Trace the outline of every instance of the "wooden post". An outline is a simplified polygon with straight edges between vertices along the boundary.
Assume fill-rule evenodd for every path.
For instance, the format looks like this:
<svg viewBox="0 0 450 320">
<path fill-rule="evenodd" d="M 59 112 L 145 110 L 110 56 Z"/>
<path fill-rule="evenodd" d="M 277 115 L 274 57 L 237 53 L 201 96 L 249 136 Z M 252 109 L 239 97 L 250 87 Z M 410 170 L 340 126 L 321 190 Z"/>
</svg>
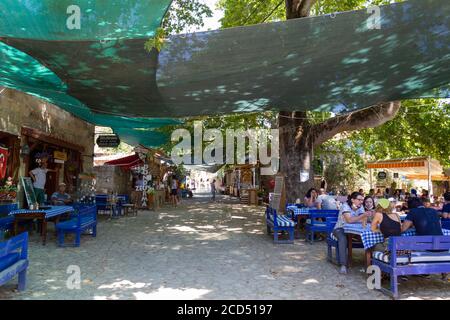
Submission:
<svg viewBox="0 0 450 320">
<path fill-rule="evenodd" d="M 431 197 L 433 194 L 432 178 L 431 175 L 431 156 L 428 156 L 427 166 L 428 180 L 428 188 L 429 196 Z"/>
</svg>

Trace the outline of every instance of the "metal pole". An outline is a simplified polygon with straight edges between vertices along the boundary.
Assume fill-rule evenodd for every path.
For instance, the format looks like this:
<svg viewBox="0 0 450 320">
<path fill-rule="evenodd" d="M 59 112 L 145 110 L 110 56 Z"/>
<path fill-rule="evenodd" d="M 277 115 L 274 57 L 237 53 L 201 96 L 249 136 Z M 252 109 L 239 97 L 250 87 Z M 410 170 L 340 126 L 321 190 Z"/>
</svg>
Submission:
<svg viewBox="0 0 450 320">
<path fill-rule="evenodd" d="M 429 196 L 431 197 L 433 194 L 432 178 L 431 175 L 431 156 L 429 156 L 428 159 L 427 163 L 428 179 L 428 186 Z"/>
<path fill-rule="evenodd" d="M 373 175 L 372 168 L 370 168 L 369 171 L 369 179 L 370 189 L 374 188 L 373 187 L 373 181 L 372 179 Z"/>
</svg>

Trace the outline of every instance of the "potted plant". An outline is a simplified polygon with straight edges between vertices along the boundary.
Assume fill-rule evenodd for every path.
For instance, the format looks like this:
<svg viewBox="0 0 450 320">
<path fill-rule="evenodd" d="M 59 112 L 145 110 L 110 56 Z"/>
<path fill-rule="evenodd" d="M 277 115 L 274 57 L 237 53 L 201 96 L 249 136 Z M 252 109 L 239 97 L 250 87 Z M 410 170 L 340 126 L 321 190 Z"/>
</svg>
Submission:
<svg viewBox="0 0 450 320">
<path fill-rule="evenodd" d="M 155 190 L 153 187 L 149 187 L 146 192 L 147 194 L 148 205 L 150 206 L 151 204 L 153 207 L 154 202 L 154 198 Z"/>
<path fill-rule="evenodd" d="M 17 193 L 17 188 L 16 184 L 15 186 L 11 177 L 10 178 L 9 176 L 4 185 L 0 187 L 0 201 L 8 201 L 8 202 L 17 200 L 16 199 Z"/>
</svg>

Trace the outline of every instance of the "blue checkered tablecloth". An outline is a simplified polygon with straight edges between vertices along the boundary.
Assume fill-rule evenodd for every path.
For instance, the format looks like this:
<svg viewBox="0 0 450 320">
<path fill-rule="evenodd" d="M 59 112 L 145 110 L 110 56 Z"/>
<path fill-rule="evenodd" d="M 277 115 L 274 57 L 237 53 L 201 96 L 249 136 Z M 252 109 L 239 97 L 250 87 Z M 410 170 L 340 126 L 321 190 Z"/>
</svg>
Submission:
<svg viewBox="0 0 450 320">
<path fill-rule="evenodd" d="M 344 224 L 344 232 L 346 233 L 353 234 L 361 236 L 362 241 L 365 250 L 369 249 L 375 246 L 376 244 L 385 242 L 384 236 L 379 232 L 372 232 L 371 228 L 369 223 L 364 229 L 361 223 L 354 223 L 352 224 Z M 402 233 L 402 236 L 415 236 L 416 232 L 414 228 L 412 228 Z M 444 235 L 450 235 L 450 230 L 442 229 Z M 337 240 L 332 233 L 331 237 L 336 240 Z"/>
<path fill-rule="evenodd" d="M 292 213 L 293 213 L 294 219 L 299 215 L 309 215 L 309 208 L 303 207 L 304 208 L 299 208 L 296 206 L 287 206 L 286 209 L 288 211 Z"/>
<path fill-rule="evenodd" d="M 364 247 L 365 250 L 369 249 L 376 245 L 378 243 L 383 243 L 384 239 L 383 235 L 379 232 L 375 233 L 370 230 L 365 230 L 361 235 L 361 237 Z M 415 236 L 416 232 L 414 228 L 412 228 L 408 230 L 401 234 L 403 236 Z M 444 229 L 442 229 L 443 233 L 443 235 L 450 236 L 450 230 Z"/>
<path fill-rule="evenodd" d="M 8 214 L 11 215 L 29 214 L 32 213 L 45 213 L 45 219 L 51 218 L 60 215 L 67 213 L 70 213 L 75 211 L 73 207 L 69 206 L 51 206 L 50 209 L 40 210 L 35 210 L 23 209 L 13 210 Z"/>
</svg>

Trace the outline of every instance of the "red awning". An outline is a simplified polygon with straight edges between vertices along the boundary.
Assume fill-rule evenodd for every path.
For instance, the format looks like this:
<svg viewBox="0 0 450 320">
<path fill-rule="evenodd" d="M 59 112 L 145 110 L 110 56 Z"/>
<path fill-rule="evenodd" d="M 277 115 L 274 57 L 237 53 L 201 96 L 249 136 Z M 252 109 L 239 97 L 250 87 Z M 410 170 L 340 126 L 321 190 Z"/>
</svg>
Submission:
<svg viewBox="0 0 450 320">
<path fill-rule="evenodd" d="M 106 165 L 112 165 L 119 166 L 125 169 L 129 169 L 134 166 L 143 164 L 143 162 L 139 157 L 137 154 L 133 155 L 122 158 L 117 159 L 103 163 Z"/>
</svg>

